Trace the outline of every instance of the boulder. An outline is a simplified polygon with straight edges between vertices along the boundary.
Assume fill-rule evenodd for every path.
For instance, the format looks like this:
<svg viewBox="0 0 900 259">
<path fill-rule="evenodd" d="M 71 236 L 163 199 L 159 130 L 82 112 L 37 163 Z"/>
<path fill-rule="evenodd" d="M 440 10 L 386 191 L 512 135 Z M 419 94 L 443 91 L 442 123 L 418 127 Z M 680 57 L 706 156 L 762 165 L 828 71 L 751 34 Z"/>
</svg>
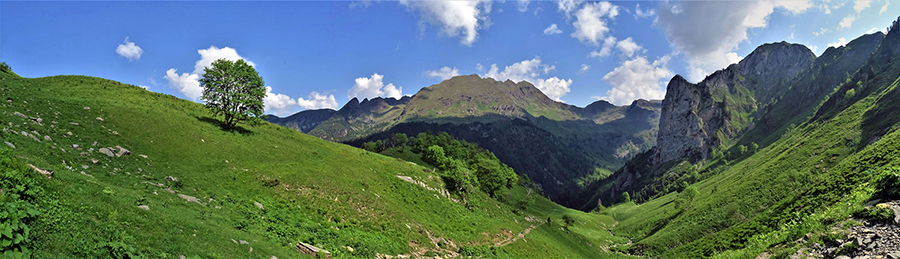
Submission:
<svg viewBox="0 0 900 259">
<path fill-rule="evenodd" d="M 14 115 L 20 117 L 24 119 L 26 119 L 29 117 L 21 113 L 16 111 L 15 113 L 14 111 Z"/>
<path fill-rule="evenodd" d="M 130 155 L 131 153 L 130 151 L 120 146 L 116 146 L 115 148 L 119 150 L 118 151 L 116 154 L 116 157 L 127 156 L 125 155 Z"/>
<path fill-rule="evenodd" d="M 117 155 L 111 149 L 107 148 L 100 148 L 99 151 L 100 152 L 110 157 L 113 157 Z"/>
</svg>

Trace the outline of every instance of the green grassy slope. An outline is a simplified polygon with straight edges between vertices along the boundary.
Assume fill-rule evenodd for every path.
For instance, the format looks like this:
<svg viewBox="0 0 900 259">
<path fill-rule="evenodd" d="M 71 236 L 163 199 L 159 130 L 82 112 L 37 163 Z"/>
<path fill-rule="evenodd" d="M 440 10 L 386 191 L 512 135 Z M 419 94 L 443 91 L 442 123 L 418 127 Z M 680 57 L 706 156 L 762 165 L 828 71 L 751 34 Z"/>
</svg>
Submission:
<svg viewBox="0 0 900 259">
<path fill-rule="evenodd" d="M 764 251 L 785 256 L 810 242 L 823 242 L 813 238 L 862 208 L 862 204 L 871 199 L 875 186 L 871 183 L 880 174 L 900 165 L 900 135 L 896 110 L 900 99 L 900 62 L 897 51 L 891 52 L 900 42 L 896 22 L 891 32 L 871 57 L 894 57 L 877 62 L 872 58 L 835 90 L 815 113 L 817 117 L 809 117 L 796 127 L 792 127 L 770 145 L 754 154 L 730 157 L 731 161 L 720 158 L 704 161 L 687 170 L 697 172 L 701 181 L 692 185 L 700 194 L 691 202 L 687 202 L 680 193 L 671 193 L 639 205 L 627 204 L 608 209 L 603 212 L 623 222 L 612 233 L 634 239 L 634 244 L 628 247 L 629 251 L 667 258 L 691 258 L 713 256 L 732 258 L 752 258 Z M 852 88 L 857 94 L 844 94 Z"/>
<path fill-rule="evenodd" d="M 540 197 L 532 208 L 521 214 L 513 214 L 511 208 L 480 193 L 472 197 L 472 209 L 396 176 L 408 176 L 437 189 L 444 185 L 432 171 L 418 165 L 309 136 L 288 128 L 267 124 L 254 126 L 242 124 L 234 131 L 223 131 L 202 105 L 104 79 L 80 76 L 60 76 L 30 79 L 0 72 L 2 139 L 16 148 L 2 144 L 3 174 L 4 201 L 14 200 L 17 183 L 28 182 L 31 189 L 42 190 L 28 201 L 37 205 L 40 215 L 27 219 L 32 237 L 22 245 L 39 257 L 108 258 L 176 258 L 180 255 L 208 258 L 304 258 L 291 245 L 299 241 L 321 246 L 337 257 L 373 257 L 377 254 L 451 254 L 455 252 L 516 257 L 617 257 L 601 248 L 625 241 L 599 231 L 612 221 L 611 217 L 569 210 Z M 506 246 L 488 249 L 497 234 L 522 232 L 534 225 L 530 233 Z M 112 158 L 97 151 L 101 148 L 118 146 L 128 149 L 132 154 Z M 558 218 L 572 214 L 579 222 L 569 231 L 562 230 Z M 52 171 L 53 179 L 43 178 L 24 164 Z M 437 246 L 429 237 L 450 239 L 454 245 Z M 544 224 L 547 217 L 558 219 L 553 224 Z M 523 187 L 508 191 L 522 195 Z"/>
</svg>

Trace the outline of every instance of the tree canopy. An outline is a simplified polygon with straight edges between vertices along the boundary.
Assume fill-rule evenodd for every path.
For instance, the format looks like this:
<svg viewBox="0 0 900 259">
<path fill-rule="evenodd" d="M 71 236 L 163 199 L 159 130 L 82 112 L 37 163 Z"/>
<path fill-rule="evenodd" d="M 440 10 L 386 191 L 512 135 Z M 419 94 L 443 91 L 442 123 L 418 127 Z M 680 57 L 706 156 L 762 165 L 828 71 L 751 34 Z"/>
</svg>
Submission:
<svg viewBox="0 0 900 259">
<path fill-rule="evenodd" d="M 215 116 L 224 115 L 223 127 L 230 130 L 239 122 L 263 116 L 264 110 L 263 99 L 266 93 L 263 80 L 255 69 L 243 60 L 232 61 L 220 59 L 213 62 L 210 67 L 205 67 L 203 78 L 199 81 L 203 88 L 202 99 Z"/>
</svg>

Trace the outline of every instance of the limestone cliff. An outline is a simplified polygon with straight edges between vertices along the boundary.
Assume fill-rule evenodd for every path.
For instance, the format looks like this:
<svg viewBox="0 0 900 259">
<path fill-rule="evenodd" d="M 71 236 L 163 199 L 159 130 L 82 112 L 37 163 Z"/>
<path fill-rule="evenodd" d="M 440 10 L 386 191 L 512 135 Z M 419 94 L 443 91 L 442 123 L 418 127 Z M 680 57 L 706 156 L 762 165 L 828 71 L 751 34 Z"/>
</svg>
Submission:
<svg viewBox="0 0 900 259">
<path fill-rule="evenodd" d="M 762 45 L 738 63 L 716 72 L 695 85 L 677 75 L 668 83 L 666 96 L 663 101 L 657 143 L 650 160 L 650 164 L 659 164 L 685 157 L 695 160 L 708 158 L 712 148 L 720 145 L 725 138 L 731 138 L 747 128 L 752 127 L 758 106 L 769 102 L 785 89 L 795 76 L 809 68 L 815 58 L 814 54 L 803 45 L 782 42 Z"/>
</svg>

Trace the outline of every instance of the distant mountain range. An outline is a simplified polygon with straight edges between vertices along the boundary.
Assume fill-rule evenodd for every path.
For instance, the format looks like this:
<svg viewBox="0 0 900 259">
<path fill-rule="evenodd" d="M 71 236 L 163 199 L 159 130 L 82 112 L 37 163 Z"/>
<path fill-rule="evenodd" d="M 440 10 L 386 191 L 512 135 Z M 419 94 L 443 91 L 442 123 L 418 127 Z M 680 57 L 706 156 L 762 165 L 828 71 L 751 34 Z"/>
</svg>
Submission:
<svg viewBox="0 0 900 259">
<path fill-rule="evenodd" d="M 411 136 L 427 131 L 437 132 L 444 131 L 460 139 L 476 143 L 496 154 L 499 159 L 521 174 L 526 174 L 542 187 L 548 197 L 567 206 L 577 207 L 590 202 L 575 195 L 588 185 L 607 176 L 622 165 L 629 158 L 654 146 L 661 105 L 660 101 L 637 100 L 626 106 L 616 106 L 605 101 L 597 101 L 583 108 L 551 100 L 529 82 L 498 81 L 473 75 L 455 77 L 422 89 L 414 95 L 396 99 L 392 98 L 352 99 L 339 110 L 308 110 L 283 118 L 270 116 L 269 121 L 325 139 L 360 146 L 363 142 L 388 138 L 395 133 L 405 133 Z"/>
</svg>

